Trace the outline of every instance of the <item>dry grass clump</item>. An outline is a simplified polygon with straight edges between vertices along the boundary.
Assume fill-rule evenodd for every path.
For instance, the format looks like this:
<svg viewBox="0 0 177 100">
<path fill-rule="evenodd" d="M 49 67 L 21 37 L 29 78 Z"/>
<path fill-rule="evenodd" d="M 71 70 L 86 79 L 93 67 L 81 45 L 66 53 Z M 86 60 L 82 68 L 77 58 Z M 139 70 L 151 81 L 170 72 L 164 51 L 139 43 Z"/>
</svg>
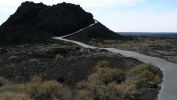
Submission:
<svg viewBox="0 0 177 100">
<path fill-rule="evenodd" d="M 41 76 L 34 75 L 31 80 L 33 81 L 23 84 L 17 84 L 5 85 L 1 87 L 0 88 L 0 100 L 72 100 L 72 93 L 70 89 L 55 81 L 42 81 Z"/>
<path fill-rule="evenodd" d="M 89 90 L 85 89 L 79 89 L 81 90 L 77 90 L 77 92 L 73 100 L 93 100 L 92 96 L 91 95 Z"/>
<path fill-rule="evenodd" d="M 174 40 L 173 44 L 176 45 L 177 45 L 177 40 Z"/>
<path fill-rule="evenodd" d="M 91 74 L 88 79 L 90 81 L 96 80 L 100 80 L 105 82 L 105 84 L 107 84 L 111 82 L 115 81 L 119 83 L 125 79 L 124 74 L 124 72 L 116 68 L 112 68 L 108 67 L 110 66 L 108 62 L 106 61 L 99 61 L 95 67 L 95 69 L 94 67 L 95 73 Z"/>
<path fill-rule="evenodd" d="M 121 85 L 116 83 L 117 82 L 112 82 L 106 85 L 106 84 L 103 83 L 105 82 L 97 81 L 90 81 L 89 83 L 88 81 L 87 87 L 80 89 L 78 89 L 76 94 L 75 96 L 75 100 L 130 100 L 126 98 L 130 97 L 129 98 L 133 97 L 133 93 L 131 91 L 132 95 L 130 95 L 130 91 L 129 90 L 131 89 L 127 88 L 126 91 L 127 89 L 127 92 L 123 94 L 123 92 L 121 92 L 119 87 L 117 87 Z M 123 87 L 125 88 L 127 87 Z"/>
<path fill-rule="evenodd" d="M 124 81 L 124 77 L 125 79 L 123 72 L 121 70 L 114 68 L 112 68 L 106 67 L 110 65 L 109 64 L 107 61 L 99 61 L 95 67 L 95 72 L 88 77 L 88 81 L 82 81 L 77 84 L 78 90 L 75 96 L 75 100 L 116 100 L 120 99 L 119 96 L 120 95 L 118 90 L 116 86 L 120 84 L 119 81 Z"/>
<path fill-rule="evenodd" d="M 108 62 L 103 60 L 104 61 L 98 61 L 97 65 L 95 66 L 96 68 L 109 67 L 109 63 Z"/>
<path fill-rule="evenodd" d="M 57 56 L 56 54 L 55 60 L 58 60 L 56 61 L 61 60 L 64 58 L 62 55 L 58 54 Z"/>
<path fill-rule="evenodd" d="M 106 84 L 111 83 L 109 82 L 117 81 L 115 82 L 119 81 L 123 81 L 124 79 L 124 75 L 121 70 L 119 70 L 115 68 L 104 67 L 102 68 L 97 68 L 96 73 L 91 74 L 88 79 L 89 81 L 93 81 L 98 80 L 102 81 Z"/>
<path fill-rule="evenodd" d="M 0 77 L 0 86 L 2 86 L 8 83 L 9 81 L 3 77 Z"/>
<path fill-rule="evenodd" d="M 88 81 L 84 80 L 77 83 L 77 89 L 83 89 L 87 87 L 88 83 Z"/>
<path fill-rule="evenodd" d="M 68 58 L 68 61 L 72 61 L 77 60 L 77 57 L 73 56 L 72 56 Z"/>
<path fill-rule="evenodd" d="M 55 98 L 56 100 L 60 99 L 65 100 L 70 100 L 72 95 L 72 93 L 70 89 L 66 87 L 65 87 L 61 84 L 55 81 L 47 81 L 45 82 L 35 82 L 27 83 L 25 88 L 27 93 L 28 94 L 29 94 L 31 98 L 39 100 L 45 100 L 43 99 L 52 100 Z"/>
<path fill-rule="evenodd" d="M 118 93 L 120 100 L 130 100 L 135 98 L 138 93 L 138 91 L 134 83 L 133 82 L 129 82 L 125 81 L 125 82 L 118 85 L 116 85 L 114 86 L 118 92 L 119 94 Z"/>
<path fill-rule="evenodd" d="M 70 89 L 55 81 L 45 81 L 43 82 L 41 78 L 41 76 L 34 75 L 31 80 L 31 82 L 27 83 L 25 86 L 25 87 L 27 94 L 29 94 L 33 99 L 42 100 L 46 99 L 53 100 L 55 98 L 56 100 L 59 99 L 66 100 L 71 98 L 72 94 L 71 90 Z"/>
<path fill-rule="evenodd" d="M 66 45 L 69 45 L 71 43 L 67 41 L 62 42 Z"/>
<path fill-rule="evenodd" d="M 68 49 L 69 47 L 69 45 L 65 44 L 67 45 L 60 45 L 60 48 L 64 49 Z"/>
<path fill-rule="evenodd" d="M 39 63 L 41 61 L 35 58 L 31 58 L 30 61 L 32 63 Z"/>
<path fill-rule="evenodd" d="M 25 93 L 24 86 L 24 84 L 17 84 L 19 85 L 11 84 L 6 84 L 8 83 L 4 84 L 4 85 L 0 87 L 0 100 L 34 100 L 32 99 L 31 99 L 29 95 Z M 3 78 L 3 80 L 7 81 L 9 80 L 7 80 Z"/>
<path fill-rule="evenodd" d="M 0 100 L 33 100 L 35 99 L 31 99 L 30 96 L 24 93 L 20 93 L 8 92 L 2 92 L 4 93 L 0 93 Z"/>
<path fill-rule="evenodd" d="M 42 78 L 40 74 L 39 76 L 35 74 L 33 77 L 32 75 L 31 82 L 42 82 Z"/>
<path fill-rule="evenodd" d="M 62 45 L 58 43 L 54 43 L 56 44 L 52 44 L 48 45 L 49 48 L 53 48 L 60 47 Z"/>
<path fill-rule="evenodd" d="M 10 61 L 14 61 L 18 59 L 18 57 L 16 56 L 10 56 L 8 60 Z"/>
</svg>

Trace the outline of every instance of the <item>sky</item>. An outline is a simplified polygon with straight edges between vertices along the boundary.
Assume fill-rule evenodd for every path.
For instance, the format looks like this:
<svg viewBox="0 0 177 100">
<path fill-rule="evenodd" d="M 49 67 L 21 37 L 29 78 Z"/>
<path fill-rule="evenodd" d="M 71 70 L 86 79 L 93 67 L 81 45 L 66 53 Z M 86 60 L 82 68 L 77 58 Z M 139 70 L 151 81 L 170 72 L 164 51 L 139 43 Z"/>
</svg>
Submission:
<svg viewBox="0 0 177 100">
<path fill-rule="evenodd" d="M 110 29 L 116 32 L 177 32 L 177 0 L 31 0 L 36 3 L 42 2 L 47 5 L 51 5 L 64 2 L 76 4 L 79 4 L 84 10 L 93 14 L 94 18 L 106 26 Z M 27 0 L 1 0 L 0 5 L 0 25 L 8 19 L 10 15 L 11 15 L 15 12 L 22 2 L 23 2 Z"/>
</svg>

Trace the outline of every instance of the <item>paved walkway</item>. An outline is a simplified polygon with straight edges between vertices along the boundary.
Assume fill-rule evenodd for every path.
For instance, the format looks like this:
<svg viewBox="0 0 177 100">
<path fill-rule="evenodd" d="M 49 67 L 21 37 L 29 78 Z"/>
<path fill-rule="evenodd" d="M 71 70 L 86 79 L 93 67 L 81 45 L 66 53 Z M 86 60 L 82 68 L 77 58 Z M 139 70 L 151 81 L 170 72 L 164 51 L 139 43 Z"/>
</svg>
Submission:
<svg viewBox="0 0 177 100">
<path fill-rule="evenodd" d="M 134 52 L 130 51 L 126 51 L 113 48 L 101 48 L 99 49 L 104 49 L 114 53 L 119 53 L 123 55 L 124 56 L 129 57 L 133 57 L 145 63 L 151 63 L 155 65 L 161 69 L 163 73 L 164 77 L 163 78 L 163 82 L 161 84 L 161 89 L 158 95 L 158 100 L 177 100 L 177 64 L 172 63 L 166 60 L 155 57 L 153 57 L 149 56 Z M 71 42 L 79 45 L 86 48 L 90 48 L 94 49 L 95 48 L 99 48 L 97 47 L 89 46 L 89 45 L 76 41 L 65 39 L 63 39 L 63 37 L 67 37 L 68 36 L 73 35 L 83 30 L 96 24 L 98 22 L 96 21 L 95 23 L 85 28 L 71 34 L 65 36 L 59 37 L 52 37 L 55 39 Z"/>
</svg>

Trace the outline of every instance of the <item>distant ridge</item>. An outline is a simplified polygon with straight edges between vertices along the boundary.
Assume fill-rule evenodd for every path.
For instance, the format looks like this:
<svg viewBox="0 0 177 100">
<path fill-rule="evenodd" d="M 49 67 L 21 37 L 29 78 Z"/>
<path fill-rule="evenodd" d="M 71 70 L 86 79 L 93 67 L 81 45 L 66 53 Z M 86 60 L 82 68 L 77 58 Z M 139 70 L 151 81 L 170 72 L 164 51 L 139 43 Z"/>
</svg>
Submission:
<svg viewBox="0 0 177 100">
<path fill-rule="evenodd" d="M 130 36 L 137 36 L 146 37 L 150 37 L 163 38 L 177 38 L 177 32 L 116 32 L 122 35 L 128 36 L 132 35 Z"/>
</svg>

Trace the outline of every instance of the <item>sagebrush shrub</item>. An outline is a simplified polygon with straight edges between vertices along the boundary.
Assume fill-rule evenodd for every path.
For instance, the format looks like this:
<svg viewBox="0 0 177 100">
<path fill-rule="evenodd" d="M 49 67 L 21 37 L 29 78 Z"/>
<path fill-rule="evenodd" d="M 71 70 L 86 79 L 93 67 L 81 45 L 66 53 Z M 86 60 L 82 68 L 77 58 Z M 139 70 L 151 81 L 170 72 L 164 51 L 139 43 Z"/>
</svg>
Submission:
<svg viewBox="0 0 177 100">
<path fill-rule="evenodd" d="M 160 84 L 161 80 L 162 82 L 161 77 L 162 77 L 160 73 L 161 73 L 159 69 L 153 65 L 151 64 L 140 64 L 142 65 L 137 65 L 139 66 L 132 68 L 134 69 L 131 69 L 128 71 L 126 77 L 127 75 L 127 80 L 135 82 L 138 88 L 143 88 L 148 87 L 148 82 L 154 81 L 155 82 L 158 84 Z"/>
</svg>

